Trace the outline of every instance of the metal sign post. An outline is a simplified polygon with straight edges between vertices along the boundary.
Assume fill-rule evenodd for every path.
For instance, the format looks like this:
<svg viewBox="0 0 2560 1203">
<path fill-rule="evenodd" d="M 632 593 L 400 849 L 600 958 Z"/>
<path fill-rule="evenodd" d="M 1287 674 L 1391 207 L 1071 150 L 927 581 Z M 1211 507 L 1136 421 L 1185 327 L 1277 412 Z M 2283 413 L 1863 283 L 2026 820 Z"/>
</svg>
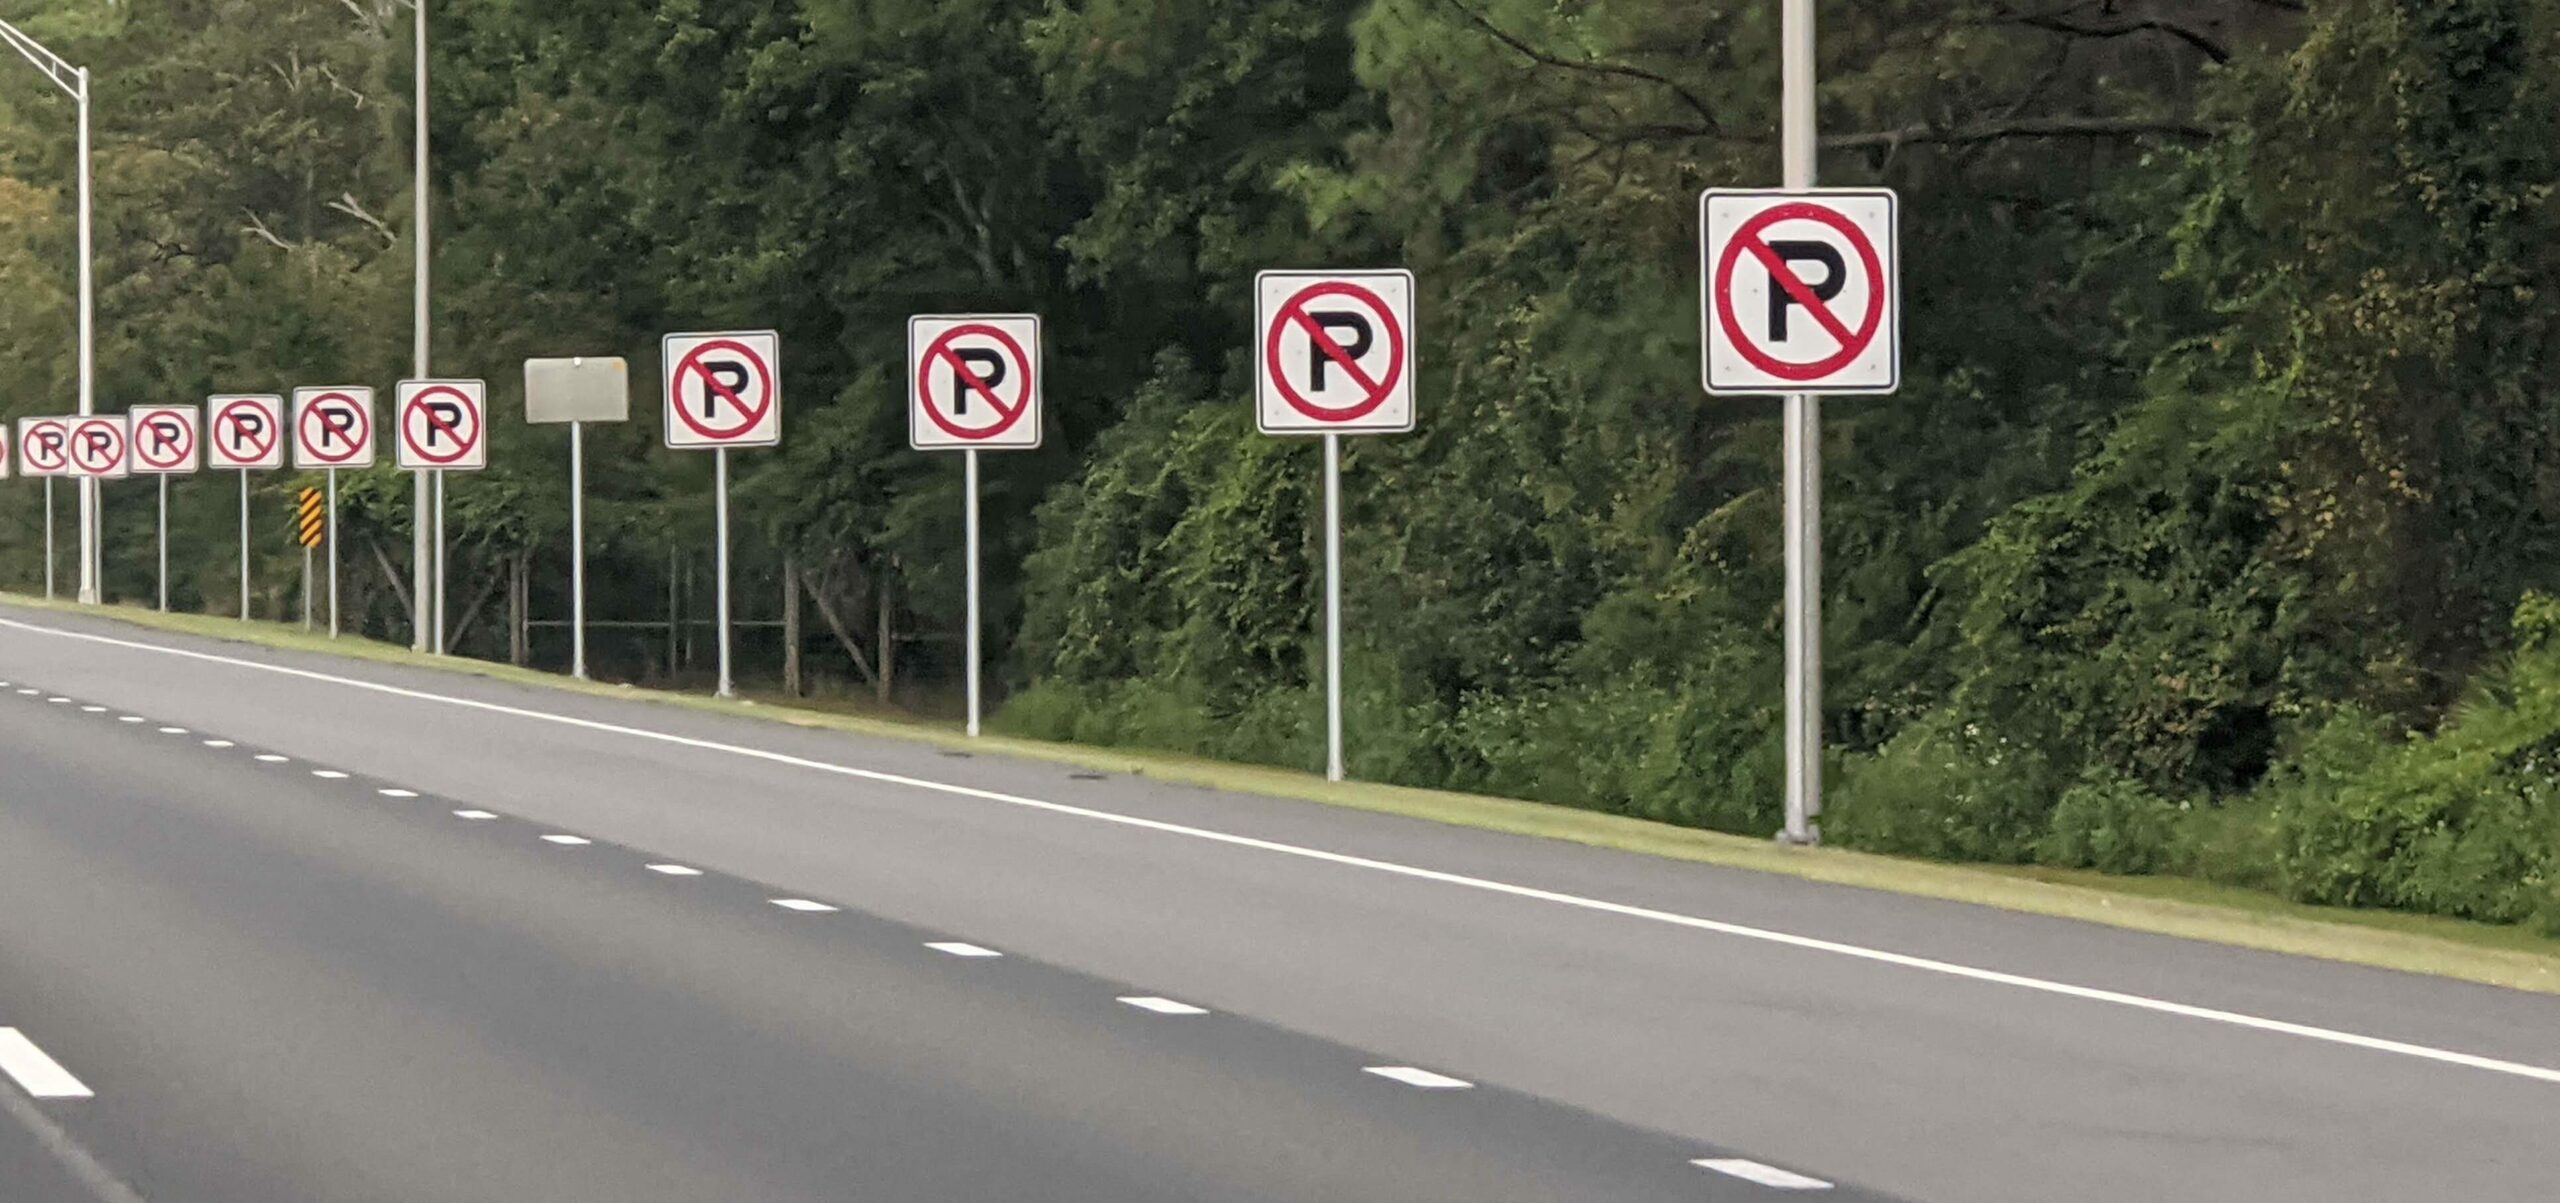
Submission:
<svg viewBox="0 0 2560 1203">
<path fill-rule="evenodd" d="M 1262 433 L 1281 436 L 1321 434 L 1324 443 L 1326 772 L 1330 781 L 1346 778 L 1342 679 L 1340 435 L 1410 432 L 1415 426 L 1414 283 L 1409 271 L 1353 272 L 1266 271 L 1257 278 L 1256 421 Z"/>
<path fill-rule="evenodd" d="M 612 357 L 574 357 L 563 359 L 530 359 L 525 364 L 525 403 L 527 423 L 569 425 L 570 471 L 571 602 L 572 676 L 577 679 L 587 679 L 585 579 L 586 553 L 583 495 L 583 428 L 587 422 L 621 422 L 629 418 L 629 375 L 626 360 Z"/>
<path fill-rule="evenodd" d="M 782 432 L 778 334 L 770 331 L 666 335 L 662 345 L 665 444 L 671 449 L 715 451 L 717 604 L 719 671 L 717 697 L 734 696 L 731 637 L 728 449 L 735 447 L 777 447 Z"/>
<path fill-rule="evenodd" d="M 340 597 L 340 568 L 338 514 L 338 470 L 333 468 L 325 472 L 328 582 L 327 593 L 328 631 L 330 638 L 335 639 L 341 636 Z"/>
<path fill-rule="evenodd" d="M 130 409 L 133 471 L 157 476 L 157 607 L 164 613 L 170 609 L 168 559 L 169 535 L 168 507 L 171 475 L 196 473 L 201 440 L 198 408 L 191 405 L 137 405 Z"/>
<path fill-rule="evenodd" d="M 314 628 L 314 596 L 317 587 L 314 575 L 314 552 L 327 533 L 324 527 L 328 517 L 323 512 L 323 498 L 320 490 L 304 487 L 299 491 L 295 517 L 296 538 L 303 551 L 303 624 L 306 634 Z"/>
<path fill-rule="evenodd" d="M 250 618 L 251 588 L 250 584 L 251 538 L 248 471 L 244 470 L 239 473 L 240 594 L 240 619 L 245 622 Z"/>
<path fill-rule="evenodd" d="M 917 450 L 961 449 L 964 453 L 965 625 L 967 732 L 974 739 L 983 727 L 982 558 L 979 451 L 1037 449 L 1044 433 L 1040 318 L 1032 315 L 926 315 L 910 319 L 910 443 Z"/>
<path fill-rule="evenodd" d="M 487 467 L 486 383 L 480 380 L 408 380 L 398 383 L 395 395 L 396 464 L 402 469 L 427 473 L 429 490 L 427 558 L 431 568 L 422 581 L 429 593 L 416 608 L 428 626 L 427 649 L 438 656 L 446 652 L 445 592 L 444 475 L 450 470 L 477 471 Z"/>
<path fill-rule="evenodd" d="M 54 478 L 49 475 L 44 478 L 44 492 L 45 598 L 49 601 L 55 600 L 57 595 L 56 572 Z"/>
</svg>

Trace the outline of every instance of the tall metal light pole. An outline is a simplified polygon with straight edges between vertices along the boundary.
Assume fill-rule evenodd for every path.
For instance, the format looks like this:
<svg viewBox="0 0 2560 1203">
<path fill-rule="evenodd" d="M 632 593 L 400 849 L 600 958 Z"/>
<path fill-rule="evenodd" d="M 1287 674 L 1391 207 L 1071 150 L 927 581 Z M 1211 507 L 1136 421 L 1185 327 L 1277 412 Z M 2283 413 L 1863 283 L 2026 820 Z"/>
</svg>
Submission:
<svg viewBox="0 0 2560 1203">
<path fill-rule="evenodd" d="M 1788 394 L 1784 399 L 1784 514 L 1786 553 L 1786 784 L 1784 841 L 1799 844 L 1817 843 L 1820 831 L 1812 820 L 1820 814 L 1822 782 L 1822 577 L 1820 397 L 1812 394 Z M 1782 23 L 1782 140 L 1784 187 L 1792 193 L 1812 189 L 1817 181 L 1817 138 L 1815 0 L 1784 0 Z"/>
<path fill-rule="evenodd" d="M 430 247 L 427 0 L 412 0 L 415 13 L 414 42 L 414 229 L 415 259 L 414 270 L 413 379 L 430 379 L 429 303 L 430 293 Z M 428 472 L 413 473 L 413 651 L 430 651 L 430 622 L 435 618 L 431 600 L 431 502 Z"/>
<path fill-rule="evenodd" d="M 8 22 L 0 20 L 0 36 L 76 102 L 78 129 L 78 412 L 83 415 L 94 413 L 94 293 L 92 239 L 93 212 L 89 75 L 85 68 L 74 67 Z M 93 605 L 99 601 L 98 516 L 97 479 L 85 476 L 79 479 L 80 570 L 77 600 Z"/>
</svg>

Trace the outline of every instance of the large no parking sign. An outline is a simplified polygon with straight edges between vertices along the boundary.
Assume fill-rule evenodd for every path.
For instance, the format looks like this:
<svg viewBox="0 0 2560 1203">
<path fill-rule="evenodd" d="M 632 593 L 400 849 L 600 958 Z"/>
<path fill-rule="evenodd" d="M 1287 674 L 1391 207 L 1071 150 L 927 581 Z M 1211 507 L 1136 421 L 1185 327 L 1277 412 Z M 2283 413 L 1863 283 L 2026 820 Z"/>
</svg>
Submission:
<svg viewBox="0 0 2560 1203">
<path fill-rule="evenodd" d="M 1742 191 L 1712 190 L 1701 198 L 1705 388 L 1712 394 L 1879 394 L 1897 391 L 1901 356 L 1896 194 L 1886 190 Z"/>
<path fill-rule="evenodd" d="M 1337 272 L 1265 271 L 1257 279 L 1257 422 L 1261 432 L 1278 435 L 1399 433 L 1415 426 L 1414 282 L 1410 271 L 1388 270 Z"/>
</svg>

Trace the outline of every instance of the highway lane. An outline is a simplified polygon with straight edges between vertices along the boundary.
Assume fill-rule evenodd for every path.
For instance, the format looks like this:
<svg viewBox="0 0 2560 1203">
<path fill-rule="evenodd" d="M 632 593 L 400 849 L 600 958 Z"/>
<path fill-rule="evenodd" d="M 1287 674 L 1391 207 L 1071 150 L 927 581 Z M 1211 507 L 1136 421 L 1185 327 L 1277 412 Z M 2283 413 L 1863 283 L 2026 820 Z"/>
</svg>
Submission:
<svg viewBox="0 0 2560 1203">
<path fill-rule="evenodd" d="M 825 897 L 888 920 L 955 931 L 1108 981 L 1132 982 L 1342 1047 L 1374 1049 L 1650 1130 L 1926 1200 L 2538 1198 L 2560 1168 L 2540 1137 L 2560 1087 L 2541 1078 L 2426 1059 L 2429 1051 L 2550 1065 L 2560 1011 L 2546 998 L 1282 802 L 1114 778 L 1089 782 L 1057 768 L 466 679 L 140 633 L 113 623 L 16 612 L 0 632 L 0 672 L 392 779 L 453 798 Z M 2023 985 L 1855 954 L 1904 954 L 2025 976 Z M 2180 1004 L 2320 1028 L 2310 1036 L 2175 1009 Z M 2037 983 L 2115 990 L 2150 1007 L 2039 989 Z M 1837 948 L 1771 942 L 1762 929 L 1840 942 Z M 2339 1042 L 2339 1035 L 2410 1042 L 2418 1053 Z M 1662 915 L 1750 925 L 1737 931 L 1668 923 Z M 247 665 L 294 665 L 338 680 L 266 672 Z M 1643 914 L 1595 910 L 1575 900 L 1645 907 Z M 1308 851 L 1350 853 L 1377 863 L 1314 859 Z"/>
<path fill-rule="evenodd" d="M 62 1200 L 706 1200 L 1754 1200 L 1789 1194 L 1694 1162 L 1714 1159 L 1766 1177 L 1774 1170 L 1720 1149 L 1355 1050 L 873 915 L 247 743 L 13 685 L 0 699 L 0 743 L 11 765 L 0 798 L 0 1023 L 40 1036 L 44 1053 L 96 1091 L 91 1099 L 22 1099 L 112 1181 L 83 1181 L 8 1110 L 0 1116 L 1 1195 L 16 1203 Z"/>
</svg>

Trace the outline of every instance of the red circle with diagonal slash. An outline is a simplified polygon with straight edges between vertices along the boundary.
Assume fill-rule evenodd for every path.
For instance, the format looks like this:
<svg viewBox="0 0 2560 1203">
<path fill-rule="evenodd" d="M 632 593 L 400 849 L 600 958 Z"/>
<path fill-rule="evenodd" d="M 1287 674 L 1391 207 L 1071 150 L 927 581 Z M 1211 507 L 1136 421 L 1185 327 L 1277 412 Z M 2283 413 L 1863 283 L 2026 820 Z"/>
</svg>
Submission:
<svg viewBox="0 0 2560 1203">
<path fill-rule="evenodd" d="M 749 347 L 735 340 L 715 339 L 698 345 L 688 352 L 679 363 L 673 375 L 674 386 L 678 393 L 672 406 L 679 420 L 704 439 L 716 442 L 727 442 L 742 438 L 758 426 L 771 408 L 778 389 L 771 367 Z M 751 408 L 743 398 L 723 387 L 702 363 L 704 357 L 712 351 L 727 351 L 744 358 L 764 385 L 760 402 Z M 714 427 L 693 416 L 690 407 L 684 403 L 680 392 L 689 372 L 699 374 L 706 388 L 726 400 L 745 416 L 734 426 Z"/>
<path fill-rule="evenodd" d="M 28 465 L 38 471 L 49 474 L 65 471 L 69 466 L 68 450 L 69 446 L 68 426 L 60 421 L 40 421 L 27 424 L 26 433 L 29 437 L 23 439 L 23 455 Z M 37 449 L 45 445 L 43 440 L 31 436 L 48 428 L 59 429 L 63 436 L 54 444 L 61 453 L 61 457 L 46 462 Z"/>
<path fill-rule="evenodd" d="M 310 458 L 331 465 L 345 464 L 354 460 L 373 439 L 371 406 L 358 403 L 356 398 L 346 393 L 333 391 L 316 396 L 305 403 L 297 427 L 297 440 Z M 331 456 L 319 450 L 311 437 L 312 419 L 323 411 L 324 405 L 334 400 L 346 403 L 358 417 L 362 438 L 350 439 L 350 446 L 343 455 Z"/>
<path fill-rule="evenodd" d="M 1315 421 L 1339 423 L 1355 421 L 1379 409 L 1392 395 L 1406 368 L 1406 338 L 1391 308 L 1373 290 L 1347 281 L 1327 281 L 1302 290 L 1282 305 L 1266 337 L 1266 366 L 1284 402 Z M 1347 297 L 1371 309 L 1379 318 L 1386 335 L 1390 361 L 1383 379 L 1373 380 L 1307 311 L 1311 300 L 1332 296 Z M 1301 329 L 1319 350 L 1362 387 L 1366 395 L 1362 401 L 1342 408 L 1320 405 L 1294 388 L 1283 370 L 1282 335 L 1293 328 Z"/>
<path fill-rule="evenodd" d="M 191 463 L 195 455 L 196 430 L 193 423 L 179 417 L 176 411 L 159 411 L 135 420 L 136 434 L 133 440 L 133 455 L 138 465 L 146 470 L 159 471 L 174 470 Z M 146 442 L 138 432 L 153 422 L 164 421 L 174 422 L 185 437 L 177 454 L 166 460 L 155 459 L 145 450 Z"/>
<path fill-rule="evenodd" d="M 437 385 L 421 389 L 403 401 L 399 432 L 404 445 L 419 459 L 438 465 L 452 464 L 467 458 L 477 449 L 479 441 L 485 434 L 485 417 L 478 402 L 464 390 L 448 385 Z M 463 439 L 457 426 L 439 421 L 434 410 L 422 405 L 425 400 L 444 395 L 454 396 L 472 415 L 472 438 Z M 426 450 L 412 437 L 409 419 L 412 412 L 423 416 L 428 426 L 453 438 L 457 448 L 452 454 L 441 456 Z"/>
<path fill-rule="evenodd" d="M 1729 241 L 1713 277 L 1717 316 L 1726 335 L 1742 358 L 1765 373 L 1789 381 L 1817 380 L 1842 370 L 1868 350 L 1881 328 L 1885 302 L 1882 265 L 1874 245 L 1856 225 L 1829 207 L 1803 202 L 1791 202 L 1772 207 L 1744 223 Z M 1788 220 L 1811 220 L 1841 235 L 1855 253 L 1868 281 L 1868 304 L 1859 326 L 1854 332 L 1841 323 L 1760 237 L 1769 226 Z M 1770 273 L 1772 286 L 1783 289 L 1843 346 L 1836 354 L 1810 363 L 1792 363 L 1775 357 L 1751 341 L 1736 316 L 1731 294 L 1737 268 L 1746 252 Z"/>
<path fill-rule="evenodd" d="M 1029 410 L 1034 386 L 1030 357 L 1019 341 L 1002 329 L 991 325 L 974 323 L 953 327 L 932 342 L 921 357 L 917 385 L 928 419 L 955 438 L 974 441 L 993 439 L 1014 427 Z M 1010 409 L 951 349 L 951 345 L 963 336 L 980 336 L 995 340 L 1011 360 L 1022 385 Z M 963 390 L 978 393 L 1000 417 L 996 423 L 985 427 L 965 427 L 945 416 L 930 383 L 937 360 L 947 360 L 953 372 L 964 380 Z"/>
<path fill-rule="evenodd" d="M 94 475 L 112 471 L 124 462 L 126 443 L 125 433 L 117 424 L 98 421 L 81 421 L 70 428 L 70 457 L 83 472 Z M 115 441 L 115 453 L 104 465 L 92 465 L 80 450 L 88 441 L 79 436 L 88 428 L 101 429 L 112 435 Z"/>
</svg>

